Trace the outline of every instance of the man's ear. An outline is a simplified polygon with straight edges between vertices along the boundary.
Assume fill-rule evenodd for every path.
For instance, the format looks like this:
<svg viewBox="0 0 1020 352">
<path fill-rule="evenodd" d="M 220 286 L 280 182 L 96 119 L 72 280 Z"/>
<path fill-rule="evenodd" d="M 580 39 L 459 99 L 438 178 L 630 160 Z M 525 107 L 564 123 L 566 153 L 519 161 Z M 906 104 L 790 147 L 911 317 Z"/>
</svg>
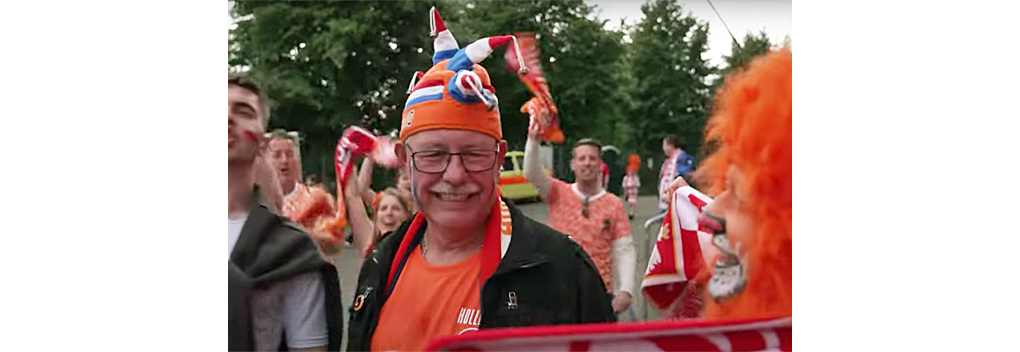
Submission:
<svg viewBox="0 0 1020 352">
<path fill-rule="evenodd" d="M 407 156 L 406 151 L 402 142 L 398 142 L 393 145 L 394 150 L 394 154 L 395 154 L 400 164 L 403 165 L 407 163 Z"/>
</svg>

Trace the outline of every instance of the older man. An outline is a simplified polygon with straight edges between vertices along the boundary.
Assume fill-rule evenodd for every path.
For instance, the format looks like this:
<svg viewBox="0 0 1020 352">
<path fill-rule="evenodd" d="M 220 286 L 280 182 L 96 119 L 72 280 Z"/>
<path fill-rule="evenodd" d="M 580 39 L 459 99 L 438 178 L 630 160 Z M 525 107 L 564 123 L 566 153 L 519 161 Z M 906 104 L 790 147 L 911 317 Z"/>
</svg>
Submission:
<svg viewBox="0 0 1020 352">
<path fill-rule="evenodd" d="M 396 152 L 410 176 L 412 193 L 421 210 L 380 243 L 362 267 L 350 322 L 348 349 L 353 351 L 422 350 L 433 338 L 487 328 L 614 321 L 609 296 L 594 264 L 580 246 L 554 230 L 528 218 L 497 195 L 498 165 L 507 150 L 501 131 L 500 116 L 486 70 L 477 64 L 491 53 L 493 48 L 510 42 L 511 36 L 484 38 L 460 50 L 433 7 L 432 16 L 438 33 L 433 66 L 416 84 L 404 108 Z"/>
</svg>

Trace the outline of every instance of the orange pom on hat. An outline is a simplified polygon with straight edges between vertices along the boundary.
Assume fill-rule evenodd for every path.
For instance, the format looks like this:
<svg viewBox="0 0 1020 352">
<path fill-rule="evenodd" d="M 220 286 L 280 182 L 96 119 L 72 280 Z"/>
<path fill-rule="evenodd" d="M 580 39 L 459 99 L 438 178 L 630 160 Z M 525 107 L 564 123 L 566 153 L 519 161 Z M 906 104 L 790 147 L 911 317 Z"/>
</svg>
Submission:
<svg viewBox="0 0 1020 352">
<path fill-rule="evenodd" d="M 506 35 L 480 39 L 459 50 L 452 35 L 443 23 L 434 6 L 430 11 L 435 50 L 433 65 L 415 84 L 412 80 L 412 88 L 403 111 L 399 139 L 404 142 L 409 136 L 422 131 L 438 129 L 454 129 L 476 131 L 493 137 L 498 140 L 502 139 L 501 124 L 497 98 L 486 70 L 478 64 L 492 53 L 495 48 L 505 45 L 514 40 L 514 36 Z M 416 72 L 413 81 L 420 76 Z"/>
</svg>

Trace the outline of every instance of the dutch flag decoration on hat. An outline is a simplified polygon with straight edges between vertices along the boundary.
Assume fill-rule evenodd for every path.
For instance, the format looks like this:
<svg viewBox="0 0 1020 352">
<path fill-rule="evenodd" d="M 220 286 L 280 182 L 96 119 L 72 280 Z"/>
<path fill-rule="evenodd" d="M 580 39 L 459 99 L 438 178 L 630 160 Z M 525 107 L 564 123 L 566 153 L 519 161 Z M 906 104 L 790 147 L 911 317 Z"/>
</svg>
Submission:
<svg viewBox="0 0 1020 352">
<path fill-rule="evenodd" d="M 434 46 L 433 65 L 437 64 L 442 61 L 451 58 L 458 51 L 459 46 L 452 34 L 446 27 L 436 8 L 432 7 L 430 10 L 430 21 L 431 31 L 430 35 L 434 37 Z"/>
</svg>

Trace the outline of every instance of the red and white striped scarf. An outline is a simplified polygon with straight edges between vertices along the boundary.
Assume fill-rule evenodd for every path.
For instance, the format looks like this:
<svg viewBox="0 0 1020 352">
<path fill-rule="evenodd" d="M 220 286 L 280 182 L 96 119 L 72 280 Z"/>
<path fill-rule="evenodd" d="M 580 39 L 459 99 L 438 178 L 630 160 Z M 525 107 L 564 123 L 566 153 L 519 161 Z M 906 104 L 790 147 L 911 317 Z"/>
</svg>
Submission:
<svg viewBox="0 0 1020 352">
<path fill-rule="evenodd" d="M 642 291 L 649 300 L 661 310 L 669 310 L 672 315 L 664 318 L 696 318 L 701 307 L 699 294 L 690 283 L 714 255 L 715 250 L 711 243 L 711 234 L 700 227 L 698 218 L 704 208 L 712 202 L 711 198 L 688 186 L 684 186 L 675 191 L 662 223 L 660 231 L 650 257 L 644 278 L 641 284 Z M 683 297 L 683 302 L 676 301 Z"/>
<path fill-rule="evenodd" d="M 426 347 L 424 351 L 476 351 L 480 352 L 495 351 L 561 351 L 568 352 L 607 351 L 705 351 L 732 352 L 773 351 L 792 351 L 792 318 L 781 319 L 660 321 L 643 323 L 615 323 L 568 325 L 482 330 L 467 334 L 437 338 Z"/>
</svg>

